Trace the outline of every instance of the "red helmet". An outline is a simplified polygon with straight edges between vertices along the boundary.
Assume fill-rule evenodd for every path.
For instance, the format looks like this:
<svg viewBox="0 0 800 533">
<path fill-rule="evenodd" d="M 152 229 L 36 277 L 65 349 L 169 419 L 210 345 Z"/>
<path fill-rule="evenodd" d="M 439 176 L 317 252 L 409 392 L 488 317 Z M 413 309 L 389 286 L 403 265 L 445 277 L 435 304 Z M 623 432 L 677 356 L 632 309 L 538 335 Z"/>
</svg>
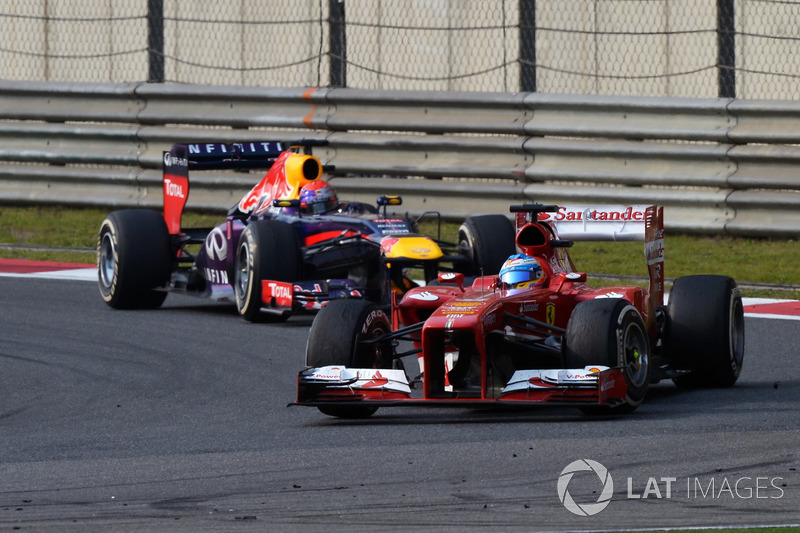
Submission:
<svg viewBox="0 0 800 533">
<path fill-rule="evenodd" d="M 333 187 L 326 182 L 317 180 L 307 184 L 301 189 L 300 196 L 300 208 L 302 213 L 309 214 L 320 214 L 332 211 L 339 204 L 337 196 Z"/>
</svg>

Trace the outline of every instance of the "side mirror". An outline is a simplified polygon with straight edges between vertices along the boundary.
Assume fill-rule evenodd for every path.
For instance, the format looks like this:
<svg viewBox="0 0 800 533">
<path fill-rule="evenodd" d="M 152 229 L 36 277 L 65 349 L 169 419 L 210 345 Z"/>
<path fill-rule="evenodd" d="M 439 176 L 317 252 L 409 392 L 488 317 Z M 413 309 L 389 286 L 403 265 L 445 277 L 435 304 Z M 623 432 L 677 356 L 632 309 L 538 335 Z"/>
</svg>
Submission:
<svg viewBox="0 0 800 533">
<path fill-rule="evenodd" d="M 577 282 L 585 282 L 587 279 L 587 274 L 584 272 L 570 272 L 565 275 L 566 281 Z"/>
<path fill-rule="evenodd" d="M 437 278 L 439 283 L 451 284 L 455 283 L 460 290 L 464 293 L 464 274 L 458 273 L 446 272 L 448 273 L 439 273 Z"/>
<path fill-rule="evenodd" d="M 402 197 L 397 195 L 385 195 L 377 198 L 377 203 L 378 207 L 391 205 L 396 206 L 402 205 Z"/>
<path fill-rule="evenodd" d="M 273 199 L 272 204 L 273 207 L 285 208 L 289 207 L 296 208 L 300 208 L 300 200 L 294 199 L 284 199 L 276 198 L 278 199 Z"/>
</svg>

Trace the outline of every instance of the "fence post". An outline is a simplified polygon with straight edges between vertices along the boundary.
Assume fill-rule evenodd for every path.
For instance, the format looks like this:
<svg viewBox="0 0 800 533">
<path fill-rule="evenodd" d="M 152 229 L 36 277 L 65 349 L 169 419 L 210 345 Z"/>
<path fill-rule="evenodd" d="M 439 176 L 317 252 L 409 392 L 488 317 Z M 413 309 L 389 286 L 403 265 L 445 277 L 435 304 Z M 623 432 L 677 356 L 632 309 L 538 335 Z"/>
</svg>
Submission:
<svg viewBox="0 0 800 533">
<path fill-rule="evenodd" d="M 519 0 L 519 46 L 520 68 L 520 90 L 523 92 L 536 92 L 537 88 L 536 77 L 536 0 Z"/>
<path fill-rule="evenodd" d="M 717 0 L 718 46 L 718 95 L 722 98 L 736 98 L 735 72 L 735 27 L 734 0 Z"/>
<path fill-rule="evenodd" d="M 163 0 L 148 0 L 148 59 L 149 63 L 148 78 L 149 82 L 163 83 L 165 81 L 164 60 L 164 25 Z"/>
<path fill-rule="evenodd" d="M 347 53 L 346 44 L 345 21 L 345 4 L 344 0 L 329 0 L 330 53 L 330 87 L 347 87 L 346 73 Z"/>
</svg>

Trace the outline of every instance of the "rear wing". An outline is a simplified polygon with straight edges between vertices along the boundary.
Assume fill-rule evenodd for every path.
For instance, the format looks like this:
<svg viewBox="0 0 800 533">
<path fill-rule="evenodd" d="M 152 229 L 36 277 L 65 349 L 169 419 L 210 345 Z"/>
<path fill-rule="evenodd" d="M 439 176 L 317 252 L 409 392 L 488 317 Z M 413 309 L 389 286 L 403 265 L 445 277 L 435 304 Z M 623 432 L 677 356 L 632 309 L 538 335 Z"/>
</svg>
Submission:
<svg viewBox="0 0 800 533">
<path fill-rule="evenodd" d="M 303 139 L 294 142 L 272 141 L 257 141 L 226 143 L 210 143 L 174 144 L 169 152 L 163 152 L 163 177 L 164 215 L 170 234 L 180 234 L 182 213 L 189 195 L 189 171 L 219 170 L 230 169 L 234 170 L 269 169 L 285 151 L 301 151 L 309 155 L 313 147 L 328 145 L 328 140 Z M 332 170 L 333 166 L 324 166 L 323 170 Z"/>
<path fill-rule="evenodd" d="M 512 206 L 511 210 L 516 213 L 516 224 L 517 230 L 534 219 L 542 223 L 547 223 L 554 231 L 557 238 L 579 242 L 584 241 L 644 242 L 644 251 L 649 274 L 650 286 L 649 292 L 654 305 L 663 306 L 664 284 L 664 226 L 662 206 L 642 205 L 555 206 L 534 204 L 519 206 Z"/>
</svg>

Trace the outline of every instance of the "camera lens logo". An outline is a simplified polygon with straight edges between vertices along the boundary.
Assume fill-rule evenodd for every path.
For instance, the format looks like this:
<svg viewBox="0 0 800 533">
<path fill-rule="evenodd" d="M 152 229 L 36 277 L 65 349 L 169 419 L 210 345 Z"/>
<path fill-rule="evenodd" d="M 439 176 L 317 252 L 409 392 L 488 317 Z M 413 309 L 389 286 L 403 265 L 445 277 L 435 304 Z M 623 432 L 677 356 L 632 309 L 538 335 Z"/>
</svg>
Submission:
<svg viewBox="0 0 800 533">
<path fill-rule="evenodd" d="M 573 462 L 566 466 L 562 471 L 558 479 L 557 488 L 559 498 L 566 509 L 575 514 L 581 516 L 592 516 L 602 511 L 609 503 L 613 494 L 613 481 L 608 471 L 603 465 L 596 461 L 589 459 L 581 459 Z M 575 473 L 584 471 L 593 472 L 597 475 L 602 485 L 602 490 L 599 497 L 595 503 L 576 503 L 568 490 L 568 487 Z"/>
</svg>

